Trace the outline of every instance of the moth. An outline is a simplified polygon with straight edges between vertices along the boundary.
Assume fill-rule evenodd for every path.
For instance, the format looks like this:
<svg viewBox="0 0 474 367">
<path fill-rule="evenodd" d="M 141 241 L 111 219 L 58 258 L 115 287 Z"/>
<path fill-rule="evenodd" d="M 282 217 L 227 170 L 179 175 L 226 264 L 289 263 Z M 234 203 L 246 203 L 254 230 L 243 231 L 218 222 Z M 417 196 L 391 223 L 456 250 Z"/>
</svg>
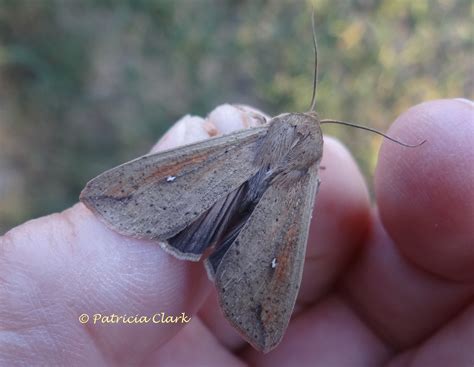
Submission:
<svg viewBox="0 0 474 367">
<path fill-rule="evenodd" d="M 321 120 L 315 110 L 317 78 L 317 50 L 313 21 L 313 36 L 315 57 L 313 93 L 310 110 L 304 113 L 283 113 L 266 121 L 264 116 L 255 116 L 265 122 L 259 126 L 162 152 L 143 156 L 105 172 L 90 181 L 82 191 L 80 199 L 88 208 L 111 228 L 124 235 L 158 242 L 164 250 L 180 259 L 199 261 L 206 252 L 205 265 L 210 278 L 214 281 L 222 311 L 229 322 L 256 349 L 267 352 L 276 347 L 282 338 L 289 322 L 301 282 L 306 246 L 313 207 L 320 183 L 318 172 L 323 150 L 322 123 L 329 122 L 352 124 L 335 120 Z"/>
</svg>

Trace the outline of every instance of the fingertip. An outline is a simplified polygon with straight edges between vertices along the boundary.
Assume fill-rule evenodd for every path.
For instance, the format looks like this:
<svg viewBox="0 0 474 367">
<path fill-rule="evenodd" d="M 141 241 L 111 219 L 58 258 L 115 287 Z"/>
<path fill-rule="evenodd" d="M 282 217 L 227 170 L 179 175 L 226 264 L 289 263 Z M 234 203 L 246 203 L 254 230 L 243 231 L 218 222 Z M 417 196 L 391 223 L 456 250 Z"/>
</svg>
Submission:
<svg viewBox="0 0 474 367">
<path fill-rule="evenodd" d="M 234 131 L 261 125 L 262 121 L 268 118 L 264 113 L 252 107 L 244 105 L 236 105 L 224 104 L 218 106 L 212 110 L 206 118 L 203 118 L 198 116 L 186 115 L 176 122 L 155 145 L 150 152 L 154 153 L 197 142 L 217 136 L 230 133 Z M 264 118 L 256 118 L 261 115 Z"/>
<path fill-rule="evenodd" d="M 172 126 L 155 145 L 150 152 L 154 153 L 170 149 L 180 146 L 192 143 L 209 138 L 213 134 L 215 134 L 211 127 L 207 126 L 205 120 L 199 116 L 185 115 Z"/>
<path fill-rule="evenodd" d="M 385 141 L 381 149 L 375 176 L 375 192 L 380 215 L 387 231 L 397 244 L 404 255 L 424 269 L 451 279 L 462 280 L 474 280 L 474 270 L 472 266 L 474 262 L 474 233 L 471 228 L 474 218 L 474 198 L 473 194 L 474 172 L 472 165 L 474 158 L 474 150 L 471 145 L 474 138 L 474 108 L 472 103 L 467 103 L 463 100 L 438 100 L 417 105 L 400 116 L 391 127 L 389 134 L 404 142 L 413 143 L 426 140 L 424 145 L 414 148 L 407 148 Z"/>
<path fill-rule="evenodd" d="M 265 119 L 269 117 L 260 111 L 252 107 L 244 105 L 238 105 L 224 104 L 217 107 L 212 111 L 210 113 L 207 119 L 213 126 L 215 126 L 219 134 L 227 134 L 235 131 L 260 125 L 260 120 L 254 117 L 257 116 L 263 116 Z"/>
</svg>

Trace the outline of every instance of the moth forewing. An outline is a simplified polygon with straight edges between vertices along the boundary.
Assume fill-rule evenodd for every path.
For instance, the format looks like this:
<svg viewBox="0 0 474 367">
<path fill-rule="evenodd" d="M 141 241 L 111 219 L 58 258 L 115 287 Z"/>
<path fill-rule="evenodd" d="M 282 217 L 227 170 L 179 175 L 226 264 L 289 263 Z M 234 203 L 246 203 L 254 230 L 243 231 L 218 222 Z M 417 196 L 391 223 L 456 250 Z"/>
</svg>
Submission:
<svg viewBox="0 0 474 367">
<path fill-rule="evenodd" d="M 315 163 L 304 176 L 288 185 L 283 184 L 271 186 L 265 193 L 237 238 L 224 256 L 218 268 L 215 279 L 219 301 L 226 317 L 245 339 L 257 349 L 266 352 L 274 348 L 284 335 L 294 307 L 302 276 L 306 245 L 314 200 L 319 182 L 317 175 L 317 167 Z"/>
<path fill-rule="evenodd" d="M 319 163 L 322 155 L 322 137 L 317 119 L 301 114 L 291 114 L 280 117 L 280 121 L 274 120 L 260 148 L 272 157 L 258 157 L 261 162 L 271 162 L 267 170 L 276 172 L 271 184 L 266 190 L 238 235 L 218 264 L 215 279 L 220 305 L 226 317 L 245 339 L 257 349 L 266 352 L 274 348 L 280 341 L 288 325 L 296 300 L 301 280 L 310 221 L 316 193 L 319 185 L 318 172 Z M 270 141 L 276 133 L 292 137 L 281 147 L 279 142 Z"/>
<path fill-rule="evenodd" d="M 174 247 L 169 245 L 168 240 L 188 227 L 220 200 L 234 191 L 249 179 L 258 169 L 253 162 L 259 140 L 266 135 L 268 127 L 262 126 L 235 132 L 230 134 L 166 151 L 141 157 L 105 172 L 90 181 L 81 193 L 80 200 L 108 226 L 119 233 L 137 238 L 156 240 L 173 255 L 190 260 L 198 260 L 209 243 L 192 243 Z"/>
</svg>

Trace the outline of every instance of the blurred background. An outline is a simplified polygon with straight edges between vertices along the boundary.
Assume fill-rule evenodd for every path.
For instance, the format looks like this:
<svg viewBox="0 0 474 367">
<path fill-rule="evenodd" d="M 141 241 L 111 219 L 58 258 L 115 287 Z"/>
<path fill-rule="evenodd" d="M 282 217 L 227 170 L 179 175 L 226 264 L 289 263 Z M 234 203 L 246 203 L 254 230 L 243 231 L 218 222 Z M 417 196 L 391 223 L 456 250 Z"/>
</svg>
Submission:
<svg viewBox="0 0 474 367">
<path fill-rule="evenodd" d="M 348 120 L 386 131 L 395 117 L 414 104 L 430 99 L 460 97 L 474 98 L 473 33 L 473 4 L 471 0 L 370 0 L 336 1 L 195 0 L 191 1 L 151 0 L 0 0 L 0 234 L 25 220 L 64 209 L 76 202 L 80 191 L 87 181 L 104 170 L 145 153 L 172 123 L 187 113 L 204 116 L 217 105 L 226 102 L 250 104 L 272 115 L 288 111 L 307 111 L 310 102 L 313 68 L 313 54 L 311 34 L 311 5 L 315 7 L 320 59 L 318 110 L 323 117 Z M 353 129 L 326 125 L 325 132 L 339 137 L 354 154 L 369 182 L 376 163 L 380 137 Z"/>
</svg>

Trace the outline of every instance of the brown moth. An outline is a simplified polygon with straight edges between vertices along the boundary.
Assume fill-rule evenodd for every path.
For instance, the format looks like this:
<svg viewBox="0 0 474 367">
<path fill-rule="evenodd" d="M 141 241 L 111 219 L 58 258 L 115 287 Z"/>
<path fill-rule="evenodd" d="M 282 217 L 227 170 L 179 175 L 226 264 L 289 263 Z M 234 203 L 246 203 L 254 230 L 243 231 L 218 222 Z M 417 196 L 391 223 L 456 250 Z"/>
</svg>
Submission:
<svg viewBox="0 0 474 367">
<path fill-rule="evenodd" d="M 255 115 L 266 124 L 162 152 L 143 156 L 105 172 L 89 182 L 81 193 L 80 200 L 112 229 L 127 236 L 157 241 L 163 249 L 181 259 L 198 261 L 207 249 L 213 249 L 205 262 L 210 278 L 214 280 L 220 304 L 226 318 L 243 337 L 258 350 L 268 352 L 280 342 L 288 325 L 295 303 L 302 276 L 306 245 L 313 206 L 319 185 L 318 171 L 323 151 L 323 139 L 320 123 L 336 122 L 353 126 L 353 124 L 332 120 L 321 120 L 314 111 L 317 80 L 317 51 L 313 22 L 313 37 L 315 49 L 315 69 L 312 101 L 310 111 L 305 113 L 283 113 L 266 122 L 265 116 Z"/>
</svg>

